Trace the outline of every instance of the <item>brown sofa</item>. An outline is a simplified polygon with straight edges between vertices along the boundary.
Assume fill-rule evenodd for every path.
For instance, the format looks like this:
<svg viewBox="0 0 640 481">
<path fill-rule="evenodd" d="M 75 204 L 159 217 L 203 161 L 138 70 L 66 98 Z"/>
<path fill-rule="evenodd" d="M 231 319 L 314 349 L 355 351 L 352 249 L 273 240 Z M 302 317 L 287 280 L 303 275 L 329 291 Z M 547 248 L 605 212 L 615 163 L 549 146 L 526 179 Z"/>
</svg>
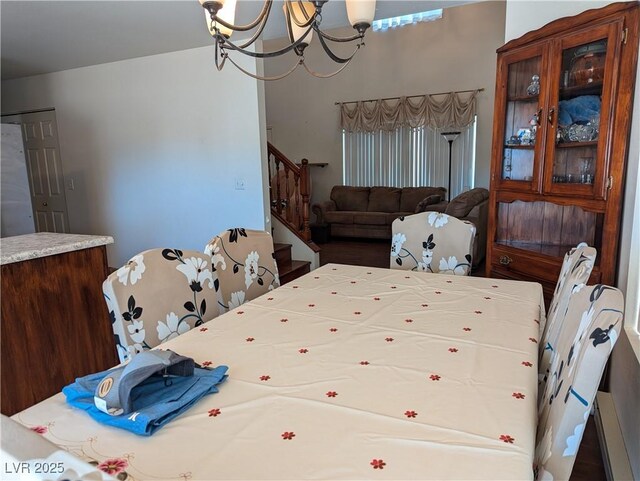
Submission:
<svg viewBox="0 0 640 481">
<path fill-rule="evenodd" d="M 485 257 L 488 204 L 488 190 L 480 188 L 473 189 L 459 195 L 450 202 L 442 201 L 447 193 L 444 187 L 371 187 L 333 186 L 330 196 L 330 200 L 311 206 L 317 217 L 317 224 L 329 224 L 331 236 L 391 239 L 391 224 L 397 217 L 409 215 L 426 210 L 443 212 L 461 219 L 473 222 L 477 229 L 477 236 L 474 245 L 474 265 L 478 264 Z"/>
</svg>

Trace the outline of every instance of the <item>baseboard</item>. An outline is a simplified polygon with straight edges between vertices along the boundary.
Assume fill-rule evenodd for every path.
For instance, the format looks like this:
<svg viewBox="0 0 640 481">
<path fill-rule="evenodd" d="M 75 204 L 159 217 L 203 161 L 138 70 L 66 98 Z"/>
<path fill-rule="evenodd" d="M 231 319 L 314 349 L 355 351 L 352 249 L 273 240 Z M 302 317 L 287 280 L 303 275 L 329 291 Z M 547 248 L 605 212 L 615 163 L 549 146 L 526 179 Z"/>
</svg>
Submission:
<svg viewBox="0 0 640 481">
<path fill-rule="evenodd" d="M 598 391 L 596 396 L 595 411 L 595 422 L 603 459 L 606 475 L 608 481 L 619 481 L 632 480 L 633 476 L 614 404 L 611 394 L 606 392 Z"/>
</svg>

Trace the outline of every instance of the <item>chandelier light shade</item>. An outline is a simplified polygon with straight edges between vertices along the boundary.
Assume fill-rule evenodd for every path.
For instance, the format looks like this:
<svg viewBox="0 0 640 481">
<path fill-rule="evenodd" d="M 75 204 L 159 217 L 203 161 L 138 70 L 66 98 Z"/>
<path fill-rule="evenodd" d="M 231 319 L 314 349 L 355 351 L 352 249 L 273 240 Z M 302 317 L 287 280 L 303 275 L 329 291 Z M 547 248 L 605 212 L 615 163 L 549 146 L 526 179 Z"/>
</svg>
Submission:
<svg viewBox="0 0 640 481">
<path fill-rule="evenodd" d="M 278 50 L 267 52 L 257 52 L 250 47 L 257 41 L 266 26 L 274 0 L 264 0 L 261 12 L 251 23 L 244 25 L 235 25 L 236 0 L 199 0 L 205 11 L 205 17 L 209 31 L 215 41 L 215 61 L 217 69 L 221 71 L 227 60 L 244 73 L 254 78 L 262 80 L 277 80 L 285 77 L 294 71 L 301 65 L 313 76 L 321 78 L 331 77 L 344 69 L 353 58 L 360 47 L 364 45 L 365 32 L 372 24 L 375 13 L 376 0 L 345 0 L 349 22 L 356 32 L 350 37 L 336 37 L 323 32 L 320 27 L 322 20 L 322 9 L 327 0 L 304 1 L 300 0 L 284 0 L 283 8 L 288 35 L 289 44 Z M 262 59 L 284 55 L 292 51 L 296 58 L 292 67 L 282 74 L 272 77 L 264 77 L 256 75 L 242 68 L 232 57 L 235 53 Z M 328 74 L 321 74 L 309 68 L 305 61 L 304 52 L 316 36 L 325 54 L 340 66 L 336 71 Z M 329 45 L 333 43 L 351 43 L 355 43 L 355 48 L 351 55 L 344 57 L 336 55 Z M 236 43 L 231 41 L 233 32 L 252 32 L 246 41 Z"/>
</svg>

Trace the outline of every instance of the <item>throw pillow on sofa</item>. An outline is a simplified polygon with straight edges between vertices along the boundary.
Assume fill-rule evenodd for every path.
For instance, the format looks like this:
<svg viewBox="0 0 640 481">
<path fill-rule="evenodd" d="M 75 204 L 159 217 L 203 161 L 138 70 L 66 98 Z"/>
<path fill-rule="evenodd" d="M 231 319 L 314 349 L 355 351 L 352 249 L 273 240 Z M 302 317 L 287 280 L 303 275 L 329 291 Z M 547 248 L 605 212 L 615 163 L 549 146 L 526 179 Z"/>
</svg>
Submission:
<svg viewBox="0 0 640 481">
<path fill-rule="evenodd" d="M 446 214 L 459 218 L 463 218 L 468 215 L 471 210 L 478 204 L 479 204 L 489 197 L 489 193 L 487 189 L 481 188 L 475 188 L 462 193 L 450 201 L 445 211 Z"/>
<path fill-rule="evenodd" d="M 415 211 L 415 213 L 418 213 L 426 211 L 428 206 L 442 202 L 442 196 L 434 194 L 426 197 L 417 204 Z"/>
</svg>

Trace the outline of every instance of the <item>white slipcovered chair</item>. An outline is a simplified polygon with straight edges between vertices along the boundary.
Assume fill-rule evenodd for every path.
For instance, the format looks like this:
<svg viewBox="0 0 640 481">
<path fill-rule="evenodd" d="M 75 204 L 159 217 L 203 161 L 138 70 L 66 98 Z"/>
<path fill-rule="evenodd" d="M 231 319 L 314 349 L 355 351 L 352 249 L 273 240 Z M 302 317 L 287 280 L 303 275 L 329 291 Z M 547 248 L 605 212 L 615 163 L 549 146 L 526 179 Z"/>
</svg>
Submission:
<svg viewBox="0 0 640 481">
<path fill-rule="evenodd" d="M 597 253 L 596 249 L 582 242 L 577 247 L 572 249 L 565 255 L 561 270 L 548 313 L 546 323 L 540 326 L 542 332 L 541 337 L 538 370 L 539 381 L 538 392 L 539 399 L 543 393 L 551 362 L 552 354 L 556 347 L 557 342 L 563 323 L 571 293 L 576 286 L 587 283 L 596 260 Z"/>
<path fill-rule="evenodd" d="M 214 237 L 205 248 L 205 253 L 211 257 L 212 266 L 217 269 L 222 300 L 222 310 L 226 312 L 279 286 L 280 282 L 276 263 L 272 236 L 268 232 L 234 227 Z"/>
<path fill-rule="evenodd" d="M 471 222 L 461 220 L 446 214 L 433 212 L 424 212 L 395 219 L 392 224 L 392 241 L 390 259 L 390 269 L 396 269 L 422 271 L 435 273 L 461 275 L 469 275 L 471 270 L 473 246 L 476 228 Z"/>
<path fill-rule="evenodd" d="M 103 285 L 103 292 L 111 319 L 117 351 L 122 363 L 141 351 L 150 349 L 218 316 L 221 301 L 217 272 L 211 266 L 209 257 L 198 251 L 159 248 L 145 251 L 133 257 L 122 267 L 108 276 Z"/>
<path fill-rule="evenodd" d="M 608 358 L 617 340 L 622 327 L 624 299 L 622 293 L 617 289 L 603 285 L 591 286 L 580 285 L 573 288 L 569 300 L 561 331 L 552 354 L 550 372 L 538 410 L 538 427 L 534 465 L 535 478 L 540 481 L 563 480 L 569 479 L 592 405 Z"/>
</svg>

